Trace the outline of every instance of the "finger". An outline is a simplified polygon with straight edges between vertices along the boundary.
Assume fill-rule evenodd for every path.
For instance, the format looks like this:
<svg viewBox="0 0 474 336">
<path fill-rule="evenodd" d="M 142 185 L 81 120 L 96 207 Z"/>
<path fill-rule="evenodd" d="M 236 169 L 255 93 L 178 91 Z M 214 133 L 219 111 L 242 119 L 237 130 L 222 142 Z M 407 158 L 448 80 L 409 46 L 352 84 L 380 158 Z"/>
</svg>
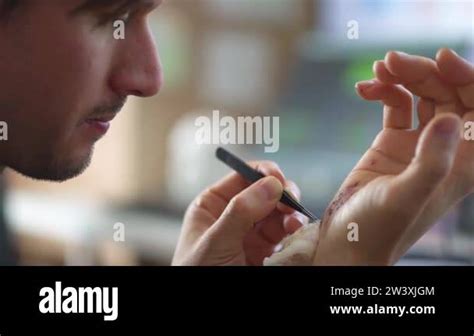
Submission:
<svg viewBox="0 0 474 336">
<path fill-rule="evenodd" d="M 223 212 L 228 204 L 228 201 L 217 192 L 211 188 L 208 188 L 199 195 L 194 201 L 191 205 L 191 207 L 201 209 L 205 211 L 210 214 L 213 218 L 212 222 L 219 217 L 220 217 Z"/>
<path fill-rule="evenodd" d="M 474 66 L 466 60 L 461 57 L 454 51 L 450 49 L 446 48 L 441 48 L 438 52 L 436 56 L 436 60 L 439 70 L 441 77 L 449 83 L 458 86 L 463 86 L 471 84 L 474 82 Z"/>
<path fill-rule="evenodd" d="M 275 210 L 283 191 L 283 187 L 279 180 L 273 176 L 269 176 L 262 179 L 248 187 L 232 198 L 222 214 L 207 232 L 213 237 L 212 241 L 218 241 L 226 244 L 226 248 L 231 249 L 241 249 L 244 236 L 255 224 L 271 214 Z"/>
<path fill-rule="evenodd" d="M 294 233 L 303 226 L 308 224 L 308 218 L 302 214 L 295 212 L 294 214 L 285 216 L 284 222 L 283 224 L 286 234 L 292 234 Z"/>
<path fill-rule="evenodd" d="M 253 266 L 262 266 L 264 259 L 272 255 L 276 246 L 267 242 L 263 237 L 253 230 L 252 229 L 245 237 L 243 241 L 243 247 L 246 254 L 246 261 L 248 265 Z"/>
<path fill-rule="evenodd" d="M 393 84 L 404 83 L 401 79 L 393 75 L 388 71 L 384 61 L 376 61 L 373 67 L 373 71 L 376 77 L 380 82 L 388 84 Z M 432 105 L 433 109 L 433 117 L 435 106 L 437 114 L 449 111 L 454 112 L 461 116 L 463 111 L 461 105 L 460 107 L 457 101 L 452 103 L 447 103 L 436 106 L 430 102 L 428 106 Z M 421 114 L 422 118 L 426 116 L 430 116 L 432 114 L 427 112 L 425 108 Z M 423 105 L 427 101 L 433 101 L 429 98 L 425 98 L 419 101 Z M 419 115 L 420 118 L 420 112 Z"/>
<path fill-rule="evenodd" d="M 450 187 L 442 190 L 443 195 L 447 195 L 447 199 L 456 200 L 462 199 L 468 194 L 472 192 L 472 187 L 474 184 L 474 141 L 462 139 L 459 144 L 453 166 L 456 170 L 451 172 L 444 184 Z M 448 208 L 438 205 L 435 209 L 424 209 L 424 215 L 428 213 L 423 220 L 417 220 L 415 225 L 409 228 L 404 234 L 404 238 L 398 248 L 397 256 L 402 256 L 422 235 L 426 233 L 440 215 L 441 216 Z M 461 125 L 471 121 L 474 125 L 474 110 L 464 114 Z"/>
<path fill-rule="evenodd" d="M 474 110 L 464 113 L 462 122 L 463 126 L 463 139 L 460 144 L 458 150 L 458 154 L 455 161 L 456 173 L 456 178 L 461 181 L 460 185 L 456 186 L 459 195 L 464 196 L 467 194 L 472 192 L 472 188 L 474 184 L 474 118 Z"/>
<path fill-rule="evenodd" d="M 460 135 L 461 121 L 459 117 L 453 114 L 444 114 L 435 117 L 425 128 L 420 137 L 416 150 L 415 156 L 409 166 L 399 175 L 394 179 L 392 185 L 387 190 L 387 201 L 396 206 L 401 219 L 399 219 L 409 225 L 409 220 L 413 220 L 418 213 L 423 209 L 423 206 L 440 183 L 448 174 L 452 166 L 460 139 Z"/>
<path fill-rule="evenodd" d="M 381 82 L 387 84 L 398 84 L 400 83 L 400 79 L 389 72 L 386 67 L 384 61 L 380 60 L 374 62 L 373 67 L 373 72 L 376 78 Z"/>
<path fill-rule="evenodd" d="M 286 180 L 284 184 L 284 189 L 289 193 L 297 200 L 299 201 L 301 196 L 301 192 L 299 188 L 294 181 Z M 296 211 L 292 208 L 280 202 L 277 206 L 277 209 L 282 212 L 286 214 L 291 214 Z"/>
<path fill-rule="evenodd" d="M 463 59 L 452 50 L 443 47 L 437 54 L 436 59 L 441 78 L 449 83 L 456 86 L 458 95 L 464 106 L 470 109 L 474 109 L 474 65 L 470 64 L 467 60 Z"/>
<path fill-rule="evenodd" d="M 286 235 L 286 232 L 283 225 L 285 215 L 278 211 L 275 211 L 262 221 L 257 223 L 255 226 L 255 231 L 263 238 L 269 243 L 275 245 L 279 243 Z"/>
<path fill-rule="evenodd" d="M 249 182 L 244 179 L 240 174 L 233 172 L 207 189 L 198 196 L 195 201 L 195 206 L 196 206 L 205 210 L 215 218 L 220 217 L 230 200 L 241 191 L 249 186 Z M 276 177 L 280 182 L 285 183 L 285 178 L 283 173 L 276 163 L 269 161 L 253 161 L 248 163 L 248 165 L 260 171 L 265 175 Z M 289 185 L 290 189 L 294 192 L 299 193 L 297 186 Z"/>
<path fill-rule="evenodd" d="M 228 202 L 236 195 L 249 186 L 249 182 L 243 178 L 239 173 L 233 172 L 222 179 L 209 188 L 208 192 L 212 193 L 220 197 L 227 202 Z M 276 163 L 269 161 L 253 161 L 248 163 L 252 168 L 256 169 L 265 175 L 270 176 L 275 176 L 283 185 L 285 182 L 285 178 L 283 173 Z"/>
<path fill-rule="evenodd" d="M 372 80 L 370 81 L 364 81 L 356 84 L 357 91 L 361 97 L 367 100 L 381 100 L 384 104 L 384 128 L 404 129 L 408 129 L 412 128 L 413 120 L 413 97 L 411 93 L 400 85 L 384 84 L 377 80 Z"/>
<path fill-rule="evenodd" d="M 421 130 L 425 128 L 426 126 L 431 120 L 435 115 L 435 106 L 433 101 L 429 99 L 424 98 L 420 98 L 418 101 L 417 106 L 417 110 L 419 122 L 418 128 Z"/>
<path fill-rule="evenodd" d="M 454 89 L 442 81 L 435 61 L 425 57 L 410 55 L 400 52 L 388 52 L 385 58 L 384 64 L 389 72 L 395 77 L 399 79 L 398 83 L 403 85 L 414 94 L 420 97 L 432 99 L 438 103 L 453 103 L 458 99 Z"/>
<path fill-rule="evenodd" d="M 307 219 L 305 220 L 306 216 L 296 212 L 292 208 L 293 213 L 289 215 L 285 215 L 279 211 L 275 211 L 262 221 L 256 224 L 255 230 L 259 234 L 268 242 L 275 245 L 279 243 L 286 236 L 290 233 L 294 232 L 298 229 L 305 223 L 307 223 Z"/>
</svg>

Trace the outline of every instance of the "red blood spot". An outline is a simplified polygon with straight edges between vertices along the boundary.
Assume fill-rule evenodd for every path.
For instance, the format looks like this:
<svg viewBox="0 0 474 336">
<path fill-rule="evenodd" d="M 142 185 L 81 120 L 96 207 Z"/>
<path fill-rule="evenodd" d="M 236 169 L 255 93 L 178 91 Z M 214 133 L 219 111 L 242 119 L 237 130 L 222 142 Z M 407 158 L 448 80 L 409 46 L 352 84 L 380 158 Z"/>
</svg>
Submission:
<svg viewBox="0 0 474 336">
<path fill-rule="evenodd" d="M 327 209 L 325 214 L 323 222 L 325 222 L 340 208 L 346 203 L 357 190 L 358 185 L 359 186 L 360 182 L 355 182 L 350 185 L 346 187 L 342 190 L 339 193 L 331 203 Z"/>
</svg>

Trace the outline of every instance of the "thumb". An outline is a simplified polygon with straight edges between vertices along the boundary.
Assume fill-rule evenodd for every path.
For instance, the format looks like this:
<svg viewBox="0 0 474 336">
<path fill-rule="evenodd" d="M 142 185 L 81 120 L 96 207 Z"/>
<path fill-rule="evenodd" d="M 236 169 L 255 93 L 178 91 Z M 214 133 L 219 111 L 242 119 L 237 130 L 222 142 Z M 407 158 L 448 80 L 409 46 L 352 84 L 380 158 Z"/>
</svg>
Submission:
<svg viewBox="0 0 474 336">
<path fill-rule="evenodd" d="M 225 210 L 219 218 L 211 228 L 209 233 L 220 240 L 237 242 L 241 244 L 247 232 L 253 227 L 254 223 L 261 221 L 271 213 L 276 207 L 282 195 L 283 187 L 280 181 L 276 178 L 272 176 L 268 176 L 251 185 L 232 198 Z"/>
<path fill-rule="evenodd" d="M 402 205 L 408 215 L 415 215 L 422 210 L 422 206 L 429 198 L 441 182 L 448 174 L 452 166 L 460 139 L 461 120 L 456 114 L 441 114 L 434 118 L 423 131 L 418 142 L 414 159 L 412 161 L 405 171 L 394 179 L 394 189 L 398 195 L 392 195 L 395 199 L 396 204 Z"/>
</svg>

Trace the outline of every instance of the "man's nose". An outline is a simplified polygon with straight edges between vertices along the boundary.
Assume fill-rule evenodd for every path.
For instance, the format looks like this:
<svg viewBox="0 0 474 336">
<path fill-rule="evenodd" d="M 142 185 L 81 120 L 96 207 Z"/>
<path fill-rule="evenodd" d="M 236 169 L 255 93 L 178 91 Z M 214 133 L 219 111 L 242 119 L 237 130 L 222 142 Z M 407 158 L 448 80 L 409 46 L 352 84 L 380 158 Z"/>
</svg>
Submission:
<svg viewBox="0 0 474 336">
<path fill-rule="evenodd" d="M 117 95 L 125 97 L 131 95 L 142 97 L 148 97 L 156 95 L 162 87 L 163 81 L 163 76 L 161 63 L 156 46 L 150 31 L 146 28 L 146 33 L 138 36 L 133 36 L 131 34 L 123 40 L 117 42 L 118 61 L 115 63 L 115 67 L 110 78 L 110 85 L 112 89 Z"/>
</svg>

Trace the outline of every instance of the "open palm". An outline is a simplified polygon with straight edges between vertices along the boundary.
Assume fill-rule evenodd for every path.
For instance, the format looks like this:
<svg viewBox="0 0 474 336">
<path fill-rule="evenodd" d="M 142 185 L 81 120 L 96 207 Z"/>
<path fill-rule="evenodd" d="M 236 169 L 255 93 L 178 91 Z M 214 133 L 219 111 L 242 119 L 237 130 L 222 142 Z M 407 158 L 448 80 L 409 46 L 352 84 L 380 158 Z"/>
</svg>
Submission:
<svg viewBox="0 0 474 336">
<path fill-rule="evenodd" d="M 459 144 L 460 117 L 465 121 L 474 121 L 474 113 L 462 90 L 469 82 L 465 77 L 473 74 L 472 68 L 463 69 L 463 77 L 452 78 L 452 68 L 471 66 L 447 50 L 442 50 L 438 56 L 438 63 L 425 58 L 389 53 L 384 61 L 376 62 L 374 68 L 377 80 L 359 83 L 357 88 L 360 95 L 367 100 L 380 100 L 384 102 L 384 128 L 378 135 L 372 145 L 346 179 L 337 195 L 325 213 L 320 240 L 314 263 L 321 264 L 348 263 L 392 264 L 417 240 L 423 235 L 436 220 L 454 204 L 472 191 L 474 184 L 474 144 L 464 140 Z M 419 124 L 418 129 L 413 129 L 412 93 L 421 96 L 417 108 Z M 354 222 L 358 229 L 358 241 L 348 240 L 348 232 L 354 228 Z M 448 79 L 443 76 L 443 70 L 447 75 Z M 474 84 L 474 75 L 470 79 Z M 447 116 L 444 112 L 453 112 Z"/>
</svg>

